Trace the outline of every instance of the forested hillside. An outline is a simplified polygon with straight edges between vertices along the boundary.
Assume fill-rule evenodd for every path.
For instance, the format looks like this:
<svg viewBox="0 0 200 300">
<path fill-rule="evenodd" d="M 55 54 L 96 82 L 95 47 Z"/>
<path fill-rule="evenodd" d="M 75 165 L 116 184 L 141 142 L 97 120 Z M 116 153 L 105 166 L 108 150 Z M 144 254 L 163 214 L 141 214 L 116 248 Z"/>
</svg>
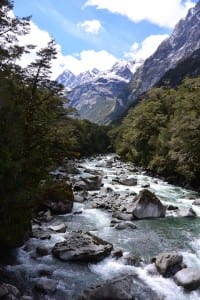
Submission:
<svg viewBox="0 0 200 300">
<path fill-rule="evenodd" d="M 112 130 L 110 134 L 112 138 L 117 152 L 123 159 L 132 161 L 136 164 L 148 169 L 153 172 L 164 176 L 175 182 L 182 184 L 189 184 L 194 187 L 199 187 L 200 171 L 200 120 L 199 116 L 200 112 L 200 77 L 191 79 L 187 78 L 183 82 L 176 90 L 174 89 L 163 87 L 152 89 L 138 105 L 128 113 L 123 122 L 120 126 Z"/>
</svg>

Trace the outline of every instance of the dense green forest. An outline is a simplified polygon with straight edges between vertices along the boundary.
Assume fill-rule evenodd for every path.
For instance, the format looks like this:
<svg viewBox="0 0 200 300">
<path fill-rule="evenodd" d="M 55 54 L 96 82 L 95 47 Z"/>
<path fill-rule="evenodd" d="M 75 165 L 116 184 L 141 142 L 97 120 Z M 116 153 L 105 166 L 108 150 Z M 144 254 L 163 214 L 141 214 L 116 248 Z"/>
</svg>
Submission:
<svg viewBox="0 0 200 300">
<path fill-rule="evenodd" d="M 200 114 L 200 77 L 191 79 L 187 78 L 183 82 L 177 89 L 173 89 L 164 87 L 156 88 L 152 89 L 139 104 L 128 113 L 120 126 L 113 129 L 110 133 L 112 139 L 117 153 L 125 160 L 131 161 L 138 165 L 148 169 L 154 173 L 162 175 L 174 182 L 182 184 L 187 184 L 195 188 L 199 187 L 200 173 Z"/>
<path fill-rule="evenodd" d="M 38 51 L 36 59 L 25 69 L 21 68 L 17 63 L 24 53 L 28 53 L 34 50 L 34 45 L 28 45 L 24 47 L 19 46 L 18 41 L 19 36 L 27 34 L 30 29 L 30 18 L 21 18 L 13 17 L 10 11 L 13 7 L 13 1 L 3 0 L 0 4 L 0 37 L 1 41 L 0 52 L 0 139 L 1 146 L 0 151 L 0 223 L 1 227 L 0 240 L 0 245 L 20 245 L 30 228 L 30 221 L 40 187 L 41 182 L 49 177 L 49 172 L 66 157 L 72 157 L 106 151 L 108 145 L 107 128 L 96 125 L 84 120 L 77 120 L 70 118 L 71 110 L 63 108 L 63 87 L 56 82 L 51 80 L 51 61 L 56 58 L 56 50 L 55 43 L 52 39 L 45 48 Z"/>
</svg>

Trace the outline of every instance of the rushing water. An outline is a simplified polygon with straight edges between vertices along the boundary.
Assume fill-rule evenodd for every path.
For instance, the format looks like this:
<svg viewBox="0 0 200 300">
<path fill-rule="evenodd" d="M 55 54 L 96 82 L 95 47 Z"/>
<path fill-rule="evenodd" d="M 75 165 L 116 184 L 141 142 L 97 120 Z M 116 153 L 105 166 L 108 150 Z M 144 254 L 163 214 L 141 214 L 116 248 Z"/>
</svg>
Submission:
<svg viewBox="0 0 200 300">
<path fill-rule="evenodd" d="M 72 214 L 57 216 L 57 221 L 66 222 L 69 230 L 75 230 L 80 229 L 91 232 L 112 243 L 115 248 L 120 248 L 125 252 L 130 252 L 144 259 L 144 267 L 136 267 L 124 265 L 113 258 L 109 257 L 96 264 L 72 263 L 62 262 L 56 259 L 50 254 L 43 257 L 39 257 L 34 254 L 36 245 L 53 246 L 56 242 L 64 240 L 64 234 L 53 234 L 51 239 L 42 241 L 35 239 L 30 239 L 26 246 L 26 250 L 23 248 L 19 249 L 17 256 L 18 263 L 7 266 L 7 269 L 17 275 L 21 280 L 21 287 L 27 294 L 31 294 L 31 290 L 35 282 L 39 276 L 39 272 L 47 267 L 52 273 L 51 278 L 58 280 L 59 284 L 58 288 L 58 292 L 54 295 L 43 296 L 35 295 L 33 299 L 59 299 L 76 299 L 83 289 L 103 279 L 108 279 L 120 274 L 125 274 L 135 272 L 154 290 L 166 300 L 195 300 L 200 299 L 200 290 L 188 293 L 186 293 L 182 288 L 177 286 L 172 279 L 167 279 L 157 275 L 149 275 L 148 270 L 151 258 L 161 252 L 172 251 L 177 251 L 183 254 L 184 262 L 187 266 L 191 266 L 200 269 L 200 218 L 181 218 L 169 212 L 167 218 L 136 221 L 137 229 L 133 229 L 117 230 L 110 226 L 111 213 L 105 210 L 90 208 L 87 203 L 75 203 L 74 207 L 74 211 L 81 211 L 81 214 Z M 100 158 L 90 158 L 79 162 L 79 166 L 94 170 L 99 170 L 104 173 L 103 181 L 104 187 L 110 187 L 119 193 L 125 193 L 138 192 L 142 189 L 141 185 L 145 183 L 150 183 L 150 190 L 154 192 L 164 203 L 177 205 L 182 211 L 192 207 L 200 217 L 200 207 L 192 205 L 192 199 L 200 197 L 195 192 L 171 185 L 164 181 L 147 176 L 141 172 L 132 173 L 130 165 L 118 161 L 113 167 L 106 167 L 106 161 L 110 160 L 112 156 L 108 155 Z M 129 187 L 116 184 L 113 185 L 112 179 L 121 174 L 132 175 L 136 176 L 139 184 L 133 187 Z"/>
</svg>

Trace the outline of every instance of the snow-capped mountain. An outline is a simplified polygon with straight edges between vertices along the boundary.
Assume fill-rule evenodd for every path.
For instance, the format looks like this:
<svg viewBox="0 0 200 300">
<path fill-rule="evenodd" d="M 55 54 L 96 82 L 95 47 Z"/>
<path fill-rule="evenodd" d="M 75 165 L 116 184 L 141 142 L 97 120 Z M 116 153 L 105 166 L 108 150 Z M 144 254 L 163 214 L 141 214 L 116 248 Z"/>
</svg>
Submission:
<svg viewBox="0 0 200 300">
<path fill-rule="evenodd" d="M 120 97 L 117 101 L 116 108 L 109 117 L 109 120 L 118 119 L 121 114 L 131 106 L 138 102 L 138 97 L 142 94 L 146 92 L 156 84 L 164 75 L 168 70 L 173 69 L 182 61 L 190 57 L 196 50 L 200 48 L 200 0 L 194 8 L 190 9 L 185 19 L 180 20 L 180 22 L 176 25 L 172 34 L 169 38 L 162 42 L 158 48 L 153 55 L 146 59 L 143 65 L 137 69 L 133 76 L 124 93 L 124 96 Z"/>
<path fill-rule="evenodd" d="M 76 76 L 69 70 L 65 70 L 62 74 L 58 76 L 56 80 L 57 80 L 57 82 L 61 84 L 66 88 L 72 88 L 75 80 L 76 78 Z"/>
<path fill-rule="evenodd" d="M 57 82 L 61 84 L 66 88 L 71 89 L 79 85 L 92 80 L 95 76 L 99 74 L 100 71 L 97 69 L 95 68 L 90 71 L 83 72 L 76 76 L 70 70 L 66 70 L 61 74 L 58 76 L 57 81 Z"/>
<path fill-rule="evenodd" d="M 57 79 L 58 82 L 63 84 L 67 88 L 71 88 L 71 92 L 67 96 L 70 101 L 68 105 L 75 107 L 79 112 L 81 118 L 85 118 L 97 123 L 103 123 L 107 115 L 114 109 L 117 97 L 119 96 L 123 89 L 129 82 L 132 76 L 136 69 L 143 62 L 125 61 L 117 61 L 110 70 L 105 71 L 101 72 L 99 70 L 95 69 L 81 73 L 78 76 L 72 77 L 71 72 L 67 70 L 60 75 Z M 67 77 L 69 73 L 69 78 Z"/>
</svg>

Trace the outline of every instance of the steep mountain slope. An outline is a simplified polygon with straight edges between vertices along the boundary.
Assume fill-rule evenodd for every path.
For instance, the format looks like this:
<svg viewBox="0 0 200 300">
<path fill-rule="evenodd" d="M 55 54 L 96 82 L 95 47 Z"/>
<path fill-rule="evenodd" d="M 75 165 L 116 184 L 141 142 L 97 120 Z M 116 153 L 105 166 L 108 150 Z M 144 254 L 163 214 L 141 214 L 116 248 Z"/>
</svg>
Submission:
<svg viewBox="0 0 200 300">
<path fill-rule="evenodd" d="M 100 72 L 96 69 L 82 73 L 74 78 L 71 82 L 71 73 L 65 72 L 59 76 L 57 80 L 61 83 L 66 87 L 71 88 L 71 92 L 67 96 L 70 101 L 69 104 L 74 107 L 79 111 L 80 118 L 84 119 L 88 119 L 93 122 L 103 124 L 101 123 L 105 123 L 106 117 L 115 109 L 116 101 L 119 96 L 126 85 L 127 85 L 136 69 L 143 62 L 125 61 L 120 61 L 115 63 L 111 69 L 104 72 Z M 68 81 L 67 75 L 70 75 Z"/>
<path fill-rule="evenodd" d="M 195 77 L 200 76 L 200 49 L 194 51 L 191 56 L 190 56 L 184 60 L 181 61 L 175 68 L 171 69 L 165 73 L 165 75 L 156 83 L 155 87 L 168 86 L 174 88 L 181 84 L 182 80 L 187 77 Z"/>
<path fill-rule="evenodd" d="M 176 26 L 172 34 L 169 38 L 162 42 L 154 54 L 146 60 L 142 66 L 136 71 L 131 80 L 129 84 L 124 91 L 122 97 L 117 100 L 115 110 L 108 117 L 108 122 L 117 119 L 129 107 L 134 105 L 137 101 L 139 96 L 150 89 L 152 87 L 161 79 L 168 70 L 175 68 L 177 64 L 183 60 L 188 58 L 196 50 L 200 48 L 200 0 L 193 9 L 191 9 L 185 19 L 180 21 Z"/>
</svg>

